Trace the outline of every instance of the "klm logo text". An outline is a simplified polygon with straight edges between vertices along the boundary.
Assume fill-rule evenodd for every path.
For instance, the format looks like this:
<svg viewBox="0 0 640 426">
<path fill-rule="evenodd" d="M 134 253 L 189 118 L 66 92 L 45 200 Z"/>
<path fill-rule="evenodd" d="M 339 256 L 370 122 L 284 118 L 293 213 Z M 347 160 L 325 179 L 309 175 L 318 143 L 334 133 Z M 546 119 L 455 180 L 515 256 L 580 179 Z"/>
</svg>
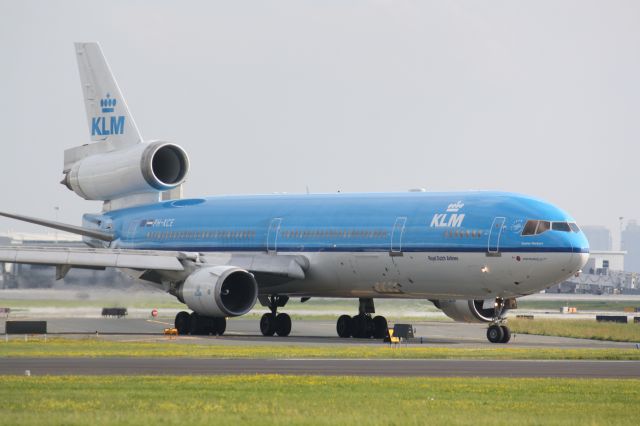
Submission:
<svg viewBox="0 0 640 426">
<path fill-rule="evenodd" d="M 459 214 L 455 213 L 451 214 L 445 214 L 434 214 L 430 226 L 433 227 L 461 227 L 465 216 L 465 214 Z"/>
<path fill-rule="evenodd" d="M 125 116 L 115 116 L 105 117 L 93 117 L 92 119 L 91 132 L 92 136 L 98 135 L 101 136 L 124 134 Z"/>
</svg>

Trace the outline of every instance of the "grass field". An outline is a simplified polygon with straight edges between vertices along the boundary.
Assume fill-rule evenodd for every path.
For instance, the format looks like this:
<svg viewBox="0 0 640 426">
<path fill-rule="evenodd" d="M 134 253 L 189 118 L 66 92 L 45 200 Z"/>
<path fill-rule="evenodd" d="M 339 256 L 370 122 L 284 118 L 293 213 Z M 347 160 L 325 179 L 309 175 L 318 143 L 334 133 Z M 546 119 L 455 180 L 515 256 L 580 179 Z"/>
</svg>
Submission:
<svg viewBox="0 0 640 426">
<path fill-rule="evenodd" d="M 594 300 L 571 300 L 570 297 L 567 301 L 557 300 L 532 300 L 522 299 L 518 300 L 518 305 L 519 309 L 534 310 L 551 310 L 557 312 L 564 306 L 569 306 L 576 307 L 579 312 L 584 311 L 623 311 L 625 307 L 633 307 L 640 306 L 640 302 L 628 301 Z"/>
<path fill-rule="evenodd" d="M 563 320 L 541 319 L 528 320 L 522 319 L 509 319 L 509 325 L 513 332 L 518 333 L 570 337 L 613 341 L 630 342 L 640 342 L 640 324 L 630 323 L 625 324 L 605 322 L 600 322 L 584 320 Z"/>
<path fill-rule="evenodd" d="M 116 342 L 93 338 L 79 339 L 53 338 L 45 342 L 41 339 L 26 341 L 14 338 L 6 342 L 0 339 L 0 357 L 140 357 L 247 358 L 338 358 L 363 359 L 544 359 L 640 360 L 640 350 L 634 349 L 563 349 L 539 348 L 534 350 L 525 348 L 512 348 L 508 346 L 499 346 L 487 348 L 460 348 L 430 347 L 418 345 L 403 345 L 397 348 L 390 347 L 382 343 L 378 346 L 327 345 L 323 346 L 279 345 L 241 345 L 237 346 L 217 345 L 182 344 L 177 341 L 155 342 Z"/>
<path fill-rule="evenodd" d="M 245 376 L 173 377 L 72 376 L 56 377 L 0 377 L 0 425 L 59 424 L 125 425 L 152 424 L 179 424 L 183 425 L 226 424 L 464 424 L 484 425 L 596 424 L 636 425 L 640 416 L 640 381 L 636 380 L 440 378 L 396 378 L 249 375 Z"/>
</svg>

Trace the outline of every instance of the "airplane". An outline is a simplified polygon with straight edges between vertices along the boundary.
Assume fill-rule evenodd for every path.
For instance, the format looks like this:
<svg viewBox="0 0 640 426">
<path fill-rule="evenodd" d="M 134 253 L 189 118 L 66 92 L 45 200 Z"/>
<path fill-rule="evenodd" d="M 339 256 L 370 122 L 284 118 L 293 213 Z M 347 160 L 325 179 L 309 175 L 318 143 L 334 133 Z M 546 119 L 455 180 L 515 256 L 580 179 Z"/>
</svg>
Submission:
<svg viewBox="0 0 640 426">
<path fill-rule="evenodd" d="M 65 150 L 63 185 L 84 199 L 104 201 L 101 213 L 84 213 L 81 227 L 7 212 L 0 215 L 83 236 L 86 248 L 34 247 L 0 247 L 0 262 L 55 265 L 58 280 L 72 268 L 116 267 L 173 295 L 190 309 L 177 313 L 174 324 L 180 335 L 223 335 L 227 318 L 247 314 L 257 302 L 270 310 L 260 318 L 259 329 L 264 336 L 289 336 L 293 324 L 289 315 L 281 311 L 292 297 L 303 301 L 318 297 L 358 299 L 358 314 L 339 316 L 335 332 L 342 338 L 381 338 L 387 335 L 388 319 L 375 313 L 374 299 L 427 299 L 455 321 L 488 323 L 487 338 L 491 343 L 507 343 L 512 336 L 504 314 L 517 306 L 517 298 L 537 292 L 579 273 L 590 255 L 588 241 L 572 217 L 558 207 L 537 198 L 515 193 L 486 191 L 445 192 L 285 194 L 267 195 L 225 195 L 184 199 L 180 194 L 189 170 L 189 157 L 181 146 L 165 141 L 143 140 L 98 43 L 84 42 L 75 44 L 83 95 L 92 142 Z"/>
</svg>

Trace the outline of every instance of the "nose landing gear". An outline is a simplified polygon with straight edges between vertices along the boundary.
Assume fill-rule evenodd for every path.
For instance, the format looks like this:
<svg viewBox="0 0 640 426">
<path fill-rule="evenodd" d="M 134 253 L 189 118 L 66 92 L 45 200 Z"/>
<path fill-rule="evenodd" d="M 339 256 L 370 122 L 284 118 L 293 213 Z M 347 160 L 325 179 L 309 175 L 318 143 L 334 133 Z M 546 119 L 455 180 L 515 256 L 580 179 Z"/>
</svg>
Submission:
<svg viewBox="0 0 640 426">
<path fill-rule="evenodd" d="M 496 298 L 495 304 L 494 315 L 486 333 L 488 340 L 492 343 L 508 343 L 511 338 L 511 332 L 506 323 L 506 319 L 503 315 L 505 307 L 505 299 L 501 298 Z"/>
</svg>

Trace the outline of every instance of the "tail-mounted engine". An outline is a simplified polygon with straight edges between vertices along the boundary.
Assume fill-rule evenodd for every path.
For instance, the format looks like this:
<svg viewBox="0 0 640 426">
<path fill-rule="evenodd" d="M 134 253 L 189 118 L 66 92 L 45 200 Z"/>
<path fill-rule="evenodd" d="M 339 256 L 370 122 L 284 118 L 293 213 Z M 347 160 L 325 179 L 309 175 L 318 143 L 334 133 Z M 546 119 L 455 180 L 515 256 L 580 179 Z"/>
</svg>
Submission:
<svg viewBox="0 0 640 426">
<path fill-rule="evenodd" d="M 480 323 L 485 323 L 490 322 L 494 319 L 496 308 L 494 303 L 494 299 L 488 299 L 486 300 L 432 300 L 433 304 L 440 309 L 450 318 L 457 322 Z M 509 309 L 517 308 L 516 299 L 506 299 L 504 308 L 502 312 L 503 314 Z"/>
<path fill-rule="evenodd" d="M 176 291 L 176 296 L 192 310 L 201 315 L 213 317 L 241 316 L 249 312 L 256 303 L 258 291 L 257 283 L 253 275 L 247 271 L 233 266 L 216 266 L 202 268 L 192 273 Z"/>
<path fill-rule="evenodd" d="M 184 182 L 189 169 L 189 160 L 187 154 L 180 146 L 166 142 L 157 141 L 137 144 L 123 149 L 90 155 L 75 162 L 66 172 L 62 183 L 84 199 L 108 201 L 131 195 L 166 191 L 176 188 Z"/>
</svg>

